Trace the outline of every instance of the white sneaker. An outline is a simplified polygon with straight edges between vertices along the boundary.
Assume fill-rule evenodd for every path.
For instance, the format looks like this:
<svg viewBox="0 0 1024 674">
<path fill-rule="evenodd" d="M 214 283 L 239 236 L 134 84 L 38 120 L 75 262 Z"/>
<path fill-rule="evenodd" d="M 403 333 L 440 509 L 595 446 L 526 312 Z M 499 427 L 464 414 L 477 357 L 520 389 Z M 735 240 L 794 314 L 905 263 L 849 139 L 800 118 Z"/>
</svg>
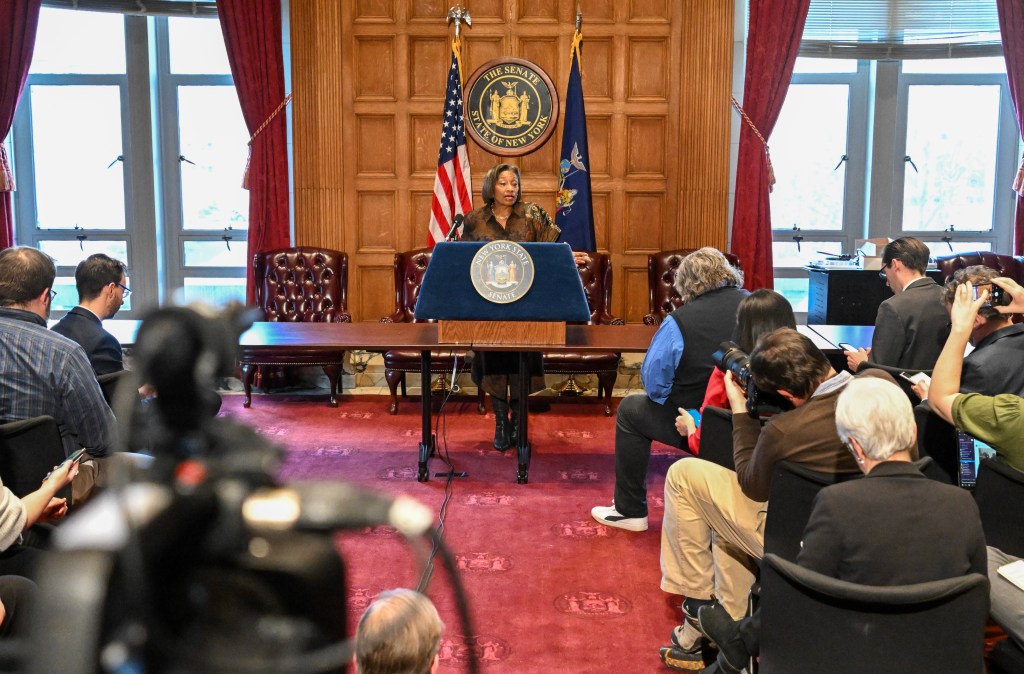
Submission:
<svg viewBox="0 0 1024 674">
<path fill-rule="evenodd" d="M 591 514 L 595 520 L 605 525 L 630 531 L 640 532 L 648 530 L 648 517 L 642 517 L 628 518 L 623 516 L 613 506 L 597 506 L 592 509 Z"/>
</svg>

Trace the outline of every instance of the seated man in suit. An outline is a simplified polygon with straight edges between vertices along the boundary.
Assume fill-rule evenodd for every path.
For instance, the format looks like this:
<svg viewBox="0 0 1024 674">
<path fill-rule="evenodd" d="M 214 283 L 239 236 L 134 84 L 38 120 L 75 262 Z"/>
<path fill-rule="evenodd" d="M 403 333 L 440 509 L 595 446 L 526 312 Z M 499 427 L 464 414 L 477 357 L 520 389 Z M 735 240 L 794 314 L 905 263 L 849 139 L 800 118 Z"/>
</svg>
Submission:
<svg viewBox="0 0 1024 674">
<path fill-rule="evenodd" d="M 969 491 L 926 478 L 911 462 L 916 440 L 916 430 L 910 401 L 898 386 L 882 379 L 856 379 L 839 395 L 835 411 L 835 429 L 866 477 L 827 487 L 816 496 L 796 563 L 820 573 L 854 583 L 883 586 L 912 584 L 986 572 L 985 542 L 977 507 Z M 719 659 L 704 672 L 741 672 L 749 657 L 759 652 L 760 612 L 736 623 L 720 603 L 700 608 L 699 629 L 720 647 Z"/>
<path fill-rule="evenodd" d="M 357 674 L 385 674 L 393 672 L 404 672 L 410 674 L 433 674 L 438 671 L 440 640 L 444 627 L 436 609 L 429 599 L 418 592 L 406 589 L 383 591 L 365 611 L 360 619 L 355 636 L 355 655 Z"/>
<path fill-rule="evenodd" d="M 113 317 L 121 307 L 131 290 L 126 286 L 126 264 L 103 254 L 94 254 L 79 263 L 74 274 L 80 303 L 73 308 L 51 329 L 80 344 L 84 349 L 97 376 L 120 371 L 124 369 L 121 345 L 116 338 L 103 328 L 102 321 Z"/>
<path fill-rule="evenodd" d="M 686 621 L 672 632 L 673 647 L 662 649 L 663 662 L 682 662 L 687 656 L 699 658 L 702 639 L 696 628 L 698 609 L 716 597 L 735 618 L 745 614 L 748 591 L 754 579 L 751 563 L 763 555 L 764 525 L 775 464 L 785 459 L 823 473 L 857 473 L 857 465 L 835 431 L 835 402 L 840 393 L 855 377 L 848 372 L 835 373 L 825 355 L 805 336 L 790 328 L 780 328 L 762 337 L 749 356 L 749 373 L 759 390 L 778 393 L 793 405 L 793 409 L 772 417 L 764 427 L 748 414 L 746 394 L 729 373 L 725 376 L 726 390 L 733 416 L 733 449 L 736 471 L 696 458 L 684 458 L 671 466 L 665 480 L 665 509 L 661 546 L 662 590 L 687 597 L 682 605 Z M 870 368 L 856 377 L 892 380 L 890 374 Z"/>
<path fill-rule="evenodd" d="M 66 456 L 83 446 L 91 457 L 81 463 L 81 474 L 73 485 L 73 500 L 78 500 L 90 492 L 100 469 L 100 461 L 111 454 L 115 441 L 115 419 L 103 396 L 93 370 L 81 346 L 47 329 L 56 269 L 50 258 L 34 248 L 14 247 L 0 251 L 0 421 L 9 422 L 45 415 L 53 416 L 59 425 Z"/>
<path fill-rule="evenodd" d="M 926 245 L 913 237 L 903 237 L 887 244 L 882 255 L 883 266 L 881 273 L 895 294 L 880 305 L 877 314 L 871 348 L 845 352 L 849 369 L 854 372 L 866 361 L 882 365 L 910 369 L 931 369 L 941 349 L 947 330 L 948 317 L 941 302 L 942 288 L 932 279 L 925 276 L 930 253 Z"/>
<path fill-rule="evenodd" d="M 591 512 L 594 519 L 605 525 L 632 531 L 645 531 L 648 527 L 647 494 L 646 481 L 653 440 L 684 449 L 688 439 L 680 435 L 675 426 L 675 419 L 682 409 L 700 407 L 713 367 L 712 355 L 723 342 L 732 338 L 739 304 L 749 293 L 742 289 L 743 273 L 731 266 L 721 252 L 707 246 L 684 257 L 676 272 L 675 285 L 684 302 L 660 325 L 644 358 L 641 375 L 645 393 L 628 396 L 621 401 L 616 415 L 615 461 L 616 479 L 612 506 L 595 506 Z"/>
</svg>

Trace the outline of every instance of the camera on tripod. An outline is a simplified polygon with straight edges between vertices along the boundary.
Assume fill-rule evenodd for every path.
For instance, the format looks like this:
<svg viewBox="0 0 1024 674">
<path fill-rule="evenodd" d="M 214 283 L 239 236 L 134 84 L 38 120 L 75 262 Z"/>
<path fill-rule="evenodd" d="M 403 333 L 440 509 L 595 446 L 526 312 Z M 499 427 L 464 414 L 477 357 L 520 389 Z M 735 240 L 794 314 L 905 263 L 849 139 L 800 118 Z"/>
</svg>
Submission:
<svg viewBox="0 0 1024 674">
<path fill-rule="evenodd" d="M 721 342 L 719 349 L 713 353 L 712 358 L 716 367 L 724 372 L 731 373 L 737 384 L 746 391 L 748 415 L 757 418 L 770 416 L 793 408 L 792 404 L 776 391 L 766 391 L 757 387 L 750 370 L 750 357 L 737 343 L 731 341 Z"/>
</svg>

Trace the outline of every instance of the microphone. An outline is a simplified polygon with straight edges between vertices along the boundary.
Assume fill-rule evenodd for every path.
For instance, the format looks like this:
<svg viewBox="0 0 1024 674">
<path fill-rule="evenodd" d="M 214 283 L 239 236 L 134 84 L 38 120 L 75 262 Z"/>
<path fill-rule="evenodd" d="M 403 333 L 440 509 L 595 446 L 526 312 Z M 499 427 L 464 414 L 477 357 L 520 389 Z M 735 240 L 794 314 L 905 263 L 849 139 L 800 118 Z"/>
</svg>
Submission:
<svg viewBox="0 0 1024 674">
<path fill-rule="evenodd" d="M 420 535 L 430 529 L 434 518 L 433 511 L 407 495 L 393 498 L 344 484 L 322 482 L 298 484 L 282 488 L 268 488 L 257 490 L 245 499 L 242 505 L 242 514 L 246 523 L 255 529 L 293 530 L 325 532 L 384 524 L 390 525 L 406 536 Z"/>
<path fill-rule="evenodd" d="M 453 219 L 451 229 L 446 237 L 445 241 L 450 241 L 455 240 L 458 230 L 464 227 L 465 217 L 463 214 L 456 214 Z"/>
</svg>

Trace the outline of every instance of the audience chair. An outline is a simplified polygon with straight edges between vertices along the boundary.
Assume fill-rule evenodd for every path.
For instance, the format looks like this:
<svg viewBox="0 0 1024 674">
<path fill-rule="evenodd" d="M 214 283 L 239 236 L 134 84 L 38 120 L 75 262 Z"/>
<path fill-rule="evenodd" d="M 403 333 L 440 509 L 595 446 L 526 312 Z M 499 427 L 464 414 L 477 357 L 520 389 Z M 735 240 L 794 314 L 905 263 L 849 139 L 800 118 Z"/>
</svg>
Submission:
<svg viewBox="0 0 1024 674">
<path fill-rule="evenodd" d="M 919 584 L 887 587 L 860 585 L 831 578 L 799 566 L 773 554 L 766 554 L 762 568 L 760 674 L 820 672 L 859 674 L 866 672 L 983 672 L 984 631 L 989 611 L 988 578 L 978 574 Z"/>
<path fill-rule="evenodd" d="M 702 415 L 699 448 L 699 458 L 706 460 L 734 471 L 735 469 L 733 450 L 732 421 L 732 412 L 726 409 L 710 406 L 706 406 Z"/>
<path fill-rule="evenodd" d="M 598 397 L 604 400 L 604 414 L 609 417 L 612 413 L 612 394 L 617 375 L 620 354 L 611 352 L 584 353 L 550 352 L 543 355 L 544 374 L 570 374 L 570 383 L 564 387 L 563 393 L 571 391 L 575 388 L 574 375 L 596 373 L 598 380 Z M 608 254 L 589 252 L 590 262 L 577 265 L 590 311 L 589 325 L 624 325 L 624 321 L 610 314 L 612 287 L 612 264 Z"/>
<path fill-rule="evenodd" d="M 669 314 L 680 306 L 682 301 L 674 286 L 675 274 L 683 257 L 696 249 L 677 249 L 660 251 L 648 255 L 648 271 L 649 313 L 642 318 L 645 325 L 659 325 Z M 730 264 L 738 269 L 742 269 L 739 258 L 731 253 L 724 253 Z"/>
<path fill-rule="evenodd" d="M 46 415 L 0 425 L 0 478 L 5 486 L 18 496 L 22 497 L 36 490 L 49 472 L 66 458 L 58 424 L 52 416 Z"/>
<path fill-rule="evenodd" d="M 920 402 L 920 398 L 914 393 L 911 382 L 899 375 L 906 374 L 910 376 L 920 373 L 924 373 L 930 377 L 932 373 L 932 369 L 915 370 L 884 365 L 867 361 L 863 361 L 856 371 L 861 372 L 868 369 L 877 369 L 890 374 L 903 391 L 906 394 L 912 405 L 916 405 Z"/>
<path fill-rule="evenodd" d="M 128 377 L 131 373 L 127 370 L 121 370 L 119 371 L 97 376 L 97 380 L 99 384 L 104 398 L 109 406 L 113 409 L 115 398 L 115 393 L 120 381 Z"/>
<path fill-rule="evenodd" d="M 414 317 L 415 307 L 423 277 L 431 258 L 432 252 L 428 247 L 394 254 L 395 312 L 380 319 L 380 323 L 406 323 L 419 322 Z M 398 388 L 400 384 L 402 398 L 407 397 L 406 382 L 406 373 L 421 374 L 421 355 L 419 351 L 408 349 L 388 351 L 384 353 L 385 376 L 391 395 L 391 401 L 388 411 L 393 415 L 398 413 Z M 445 376 L 452 373 L 457 361 L 459 371 L 468 371 L 468 351 L 457 349 L 430 351 L 430 372 L 441 376 L 441 386 L 448 385 Z M 477 397 L 477 410 L 479 414 L 485 414 L 483 390 L 479 389 Z M 422 395 L 430 395 L 431 382 L 422 382 Z"/>
<path fill-rule="evenodd" d="M 981 462 L 974 491 L 975 500 L 978 506 L 987 544 L 1014 556 L 1024 558 L 1024 473 L 998 459 L 986 459 Z"/>
<path fill-rule="evenodd" d="M 830 485 L 861 477 L 861 473 L 833 474 L 814 471 L 791 461 L 779 461 L 774 468 L 770 490 L 764 536 L 764 551 L 774 553 L 785 559 L 795 561 L 798 554 L 803 533 L 810 516 L 815 497 L 820 490 Z"/>
<path fill-rule="evenodd" d="M 253 261 L 256 302 L 264 314 L 263 320 L 275 322 L 352 322 L 347 309 L 348 258 L 346 253 L 324 248 L 294 247 L 255 253 Z M 329 381 L 329 405 L 336 408 L 345 353 L 344 349 L 298 349 L 294 347 L 282 346 L 274 351 L 257 356 L 244 356 L 239 360 L 245 394 L 244 407 L 250 407 L 252 384 L 257 368 L 263 366 L 321 366 Z"/>
<path fill-rule="evenodd" d="M 930 456 L 936 465 L 929 477 L 942 477 L 944 481 L 954 485 L 958 485 L 959 454 L 956 428 L 930 410 L 925 402 L 914 406 L 915 422 L 918 430 L 917 439 L 920 457 Z"/>
</svg>

